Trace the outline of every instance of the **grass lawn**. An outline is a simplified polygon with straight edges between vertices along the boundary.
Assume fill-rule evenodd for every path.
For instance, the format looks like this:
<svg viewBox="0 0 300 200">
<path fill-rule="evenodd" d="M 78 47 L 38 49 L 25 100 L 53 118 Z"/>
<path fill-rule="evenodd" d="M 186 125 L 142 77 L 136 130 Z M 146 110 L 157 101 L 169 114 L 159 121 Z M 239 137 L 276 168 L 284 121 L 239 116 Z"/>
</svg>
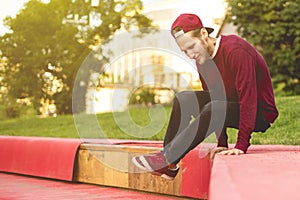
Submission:
<svg viewBox="0 0 300 200">
<path fill-rule="evenodd" d="M 149 109 L 130 109 L 130 115 L 121 116 L 117 119 L 127 119 L 121 124 L 115 122 L 115 117 L 112 113 L 108 113 L 96 115 L 96 119 L 97 123 L 93 123 L 88 118 L 84 127 L 79 128 L 81 134 L 78 134 L 72 115 L 59 116 L 55 118 L 41 118 L 34 116 L 27 116 L 16 119 L 7 119 L 1 118 L 0 125 L 0 135 L 23 136 L 63 137 L 68 138 L 73 138 L 86 137 L 86 136 L 99 138 L 104 137 L 120 139 L 135 139 L 158 140 L 163 140 L 164 134 L 167 126 L 169 115 L 171 110 L 170 107 L 164 107 L 165 111 L 163 115 L 165 117 L 165 121 L 158 118 L 152 117 L 152 122 L 149 116 Z M 276 100 L 280 114 L 278 118 L 271 128 L 266 133 L 253 133 L 251 143 L 254 144 L 275 144 L 300 145 L 300 96 L 295 96 L 293 97 L 278 97 Z M 235 129 L 229 129 L 229 143 L 235 144 L 237 132 Z M 95 132 L 100 131 L 99 127 L 100 127 L 105 136 L 91 134 Z M 215 136 L 211 135 L 206 141 L 210 142 L 215 141 Z M 151 127 L 151 123 L 156 124 L 162 124 L 158 131 L 156 126 Z M 143 138 L 141 134 L 146 126 L 147 133 Z M 156 134 L 150 136 L 151 131 Z M 132 132 L 128 132 L 128 130 L 133 130 Z"/>
</svg>

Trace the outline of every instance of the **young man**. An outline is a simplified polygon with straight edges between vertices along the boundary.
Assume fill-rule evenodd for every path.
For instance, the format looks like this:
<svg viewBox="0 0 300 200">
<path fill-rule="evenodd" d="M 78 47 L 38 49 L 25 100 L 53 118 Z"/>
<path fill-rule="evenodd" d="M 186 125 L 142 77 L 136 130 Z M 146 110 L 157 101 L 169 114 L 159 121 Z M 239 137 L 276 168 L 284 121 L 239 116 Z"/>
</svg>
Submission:
<svg viewBox="0 0 300 200">
<path fill-rule="evenodd" d="M 185 155 L 205 139 L 210 133 L 215 132 L 218 137 L 218 146 L 211 152 L 227 155 L 238 155 L 246 153 L 249 146 L 252 132 L 265 132 L 275 120 L 279 114 L 275 104 L 274 95 L 270 75 L 267 64 L 261 55 L 246 40 L 234 35 L 222 36 L 215 38 L 208 36 L 214 29 L 204 27 L 199 17 L 193 14 L 182 14 L 172 23 L 171 33 L 180 49 L 190 58 L 195 60 L 204 91 L 186 91 L 178 93 L 174 99 L 172 111 L 164 142 L 164 147 L 162 151 L 155 154 L 134 157 L 132 160 L 135 165 L 142 169 L 171 180 L 177 175 L 179 168 L 177 164 Z M 236 144 L 233 149 L 228 149 L 226 129 L 228 127 L 238 129 L 238 136 Z M 194 120 L 190 121 L 193 115 Z"/>
</svg>

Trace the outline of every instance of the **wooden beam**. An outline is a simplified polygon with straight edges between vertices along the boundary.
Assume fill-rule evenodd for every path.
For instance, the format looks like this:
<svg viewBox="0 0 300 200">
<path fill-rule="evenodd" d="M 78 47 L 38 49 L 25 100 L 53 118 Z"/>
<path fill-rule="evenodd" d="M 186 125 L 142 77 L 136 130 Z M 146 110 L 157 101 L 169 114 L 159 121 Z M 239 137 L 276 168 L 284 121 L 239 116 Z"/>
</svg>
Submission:
<svg viewBox="0 0 300 200">
<path fill-rule="evenodd" d="M 78 156 L 76 163 L 75 181 L 103 185 L 108 186 L 119 187 L 150 192 L 180 196 L 181 194 L 181 180 L 182 174 L 181 169 L 174 181 L 166 180 L 160 177 L 154 176 L 148 173 L 143 172 L 133 165 L 131 160 L 133 156 L 155 152 L 161 149 L 157 147 L 149 147 L 120 145 L 82 144 L 79 149 Z"/>
</svg>

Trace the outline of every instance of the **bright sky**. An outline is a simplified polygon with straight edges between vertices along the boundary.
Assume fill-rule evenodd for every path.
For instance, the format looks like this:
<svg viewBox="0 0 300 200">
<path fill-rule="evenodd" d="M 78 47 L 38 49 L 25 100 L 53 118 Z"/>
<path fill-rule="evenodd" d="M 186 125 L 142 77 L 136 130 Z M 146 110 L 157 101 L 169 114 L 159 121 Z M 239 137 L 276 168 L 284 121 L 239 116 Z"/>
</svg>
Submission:
<svg viewBox="0 0 300 200">
<path fill-rule="evenodd" d="M 0 0 L 0 35 L 6 34 L 4 33 L 8 31 L 4 26 L 3 24 L 3 20 L 6 16 L 10 16 L 15 17 L 16 15 L 23 6 L 25 2 L 29 1 L 27 0 Z M 206 6 L 198 7 L 200 6 L 193 6 L 195 0 L 187 0 L 189 1 L 184 1 L 184 2 L 181 7 L 182 11 L 184 11 L 188 8 L 191 13 L 191 8 L 196 10 L 192 10 L 196 13 L 200 12 L 203 13 L 213 13 L 215 16 L 217 12 L 222 14 L 222 8 L 223 9 L 220 4 L 220 0 L 212 0 L 206 1 L 208 0 L 202 0 L 201 4 Z M 156 1 L 158 0 L 143 0 L 147 2 Z M 208 9 L 211 12 L 207 12 Z M 43 0 L 46 1 L 48 0 Z"/>
<path fill-rule="evenodd" d="M 6 34 L 4 33 L 8 31 L 4 26 L 3 24 L 3 20 L 6 16 L 10 16 L 14 17 L 23 6 L 25 2 L 29 1 L 27 0 L 0 0 L 0 35 Z"/>
</svg>

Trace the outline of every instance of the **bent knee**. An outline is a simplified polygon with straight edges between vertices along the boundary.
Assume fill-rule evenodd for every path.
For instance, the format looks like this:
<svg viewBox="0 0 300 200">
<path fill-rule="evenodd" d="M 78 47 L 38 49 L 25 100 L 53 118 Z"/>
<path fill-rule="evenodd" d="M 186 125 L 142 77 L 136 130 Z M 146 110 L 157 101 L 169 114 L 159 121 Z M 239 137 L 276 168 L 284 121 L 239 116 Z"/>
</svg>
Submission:
<svg viewBox="0 0 300 200">
<path fill-rule="evenodd" d="M 222 101 L 215 100 L 210 102 L 209 102 L 203 107 L 202 112 L 206 113 L 210 113 L 214 111 L 215 112 L 220 112 L 225 113 L 226 111 L 226 104 L 227 106 L 226 102 Z"/>
</svg>

